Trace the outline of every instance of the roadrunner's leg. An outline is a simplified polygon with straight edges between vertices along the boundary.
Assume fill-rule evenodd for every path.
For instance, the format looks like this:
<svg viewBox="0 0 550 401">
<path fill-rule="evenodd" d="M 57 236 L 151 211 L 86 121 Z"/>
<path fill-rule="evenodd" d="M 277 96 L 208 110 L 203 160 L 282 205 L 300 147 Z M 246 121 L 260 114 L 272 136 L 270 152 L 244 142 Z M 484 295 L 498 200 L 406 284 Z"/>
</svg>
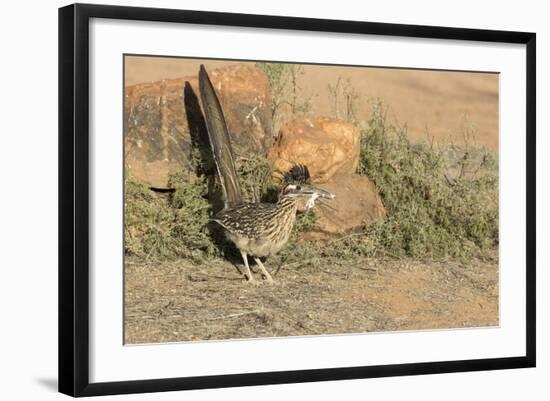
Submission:
<svg viewBox="0 0 550 401">
<path fill-rule="evenodd" d="M 248 262 L 247 253 L 241 250 L 240 251 L 241 255 L 244 262 L 244 274 L 248 281 L 253 282 L 254 282 L 254 279 L 251 273 Z"/>
<path fill-rule="evenodd" d="M 268 282 L 273 282 L 273 280 L 271 276 L 261 261 L 258 257 L 254 257 L 254 259 L 256 263 L 260 268 L 263 274 Z"/>
</svg>

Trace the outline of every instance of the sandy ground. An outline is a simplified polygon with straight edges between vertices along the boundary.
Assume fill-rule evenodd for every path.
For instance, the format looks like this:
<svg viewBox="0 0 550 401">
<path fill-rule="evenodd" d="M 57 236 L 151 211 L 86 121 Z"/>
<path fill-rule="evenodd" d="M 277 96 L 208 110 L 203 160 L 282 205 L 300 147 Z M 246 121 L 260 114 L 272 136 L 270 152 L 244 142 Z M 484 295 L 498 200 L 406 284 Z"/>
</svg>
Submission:
<svg viewBox="0 0 550 401">
<path fill-rule="evenodd" d="M 147 343 L 347 333 L 498 326 L 498 264 L 496 260 L 484 261 L 475 260 L 464 264 L 455 261 L 433 262 L 387 259 L 365 259 L 350 261 L 324 260 L 322 265 L 313 265 L 306 261 L 301 265 L 282 266 L 274 276 L 276 283 L 254 286 L 243 280 L 231 263 L 222 261 L 206 265 L 199 265 L 184 261 L 156 263 L 128 258 L 126 266 L 125 343 Z M 274 272 L 278 268 L 267 265 Z"/>
<path fill-rule="evenodd" d="M 438 141 L 447 143 L 451 140 L 457 143 L 461 142 L 465 129 L 473 128 L 476 133 L 477 144 L 485 146 L 494 151 L 498 151 L 499 113 L 499 75 L 494 73 L 473 73 L 417 70 L 306 65 L 297 85 L 302 89 L 301 95 L 306 99 L 311 98 L 312 108 L 316 114 L 333 116 L 328 85 L 335 85 L 338 79 L 347 80 L 359 96 L 358 117 L 363 120 L 368 120 L 371 109 L 369 99 L 380 98 L 390 107 L 390 115 L 402 124 L 406 124 L 410 135 L 414 139 L 426 138 L 428 134 Z M 180 77 L 196 74 L 201 63 L 210 69 L 231 65 L 234 61 L 223 61 L 171 58 L 145 57 L 127 57 L 125 64 L 125 81 L 126 85 Z"/>
</svg>

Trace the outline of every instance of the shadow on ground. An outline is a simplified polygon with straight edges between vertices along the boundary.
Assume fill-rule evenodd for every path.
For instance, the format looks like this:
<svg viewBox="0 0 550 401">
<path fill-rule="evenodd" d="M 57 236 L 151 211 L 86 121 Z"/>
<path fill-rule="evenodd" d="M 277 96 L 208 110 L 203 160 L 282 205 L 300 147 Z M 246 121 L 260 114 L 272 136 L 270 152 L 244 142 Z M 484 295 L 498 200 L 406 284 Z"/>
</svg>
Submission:
<svg viewBox="0 0 550 401">
<path fill-rule="evenodd" d="M 58 392 L 58 382 L 57 378 L 35 378 L 35 381 L 40 385 L 50 391 Z"/>
</svg>

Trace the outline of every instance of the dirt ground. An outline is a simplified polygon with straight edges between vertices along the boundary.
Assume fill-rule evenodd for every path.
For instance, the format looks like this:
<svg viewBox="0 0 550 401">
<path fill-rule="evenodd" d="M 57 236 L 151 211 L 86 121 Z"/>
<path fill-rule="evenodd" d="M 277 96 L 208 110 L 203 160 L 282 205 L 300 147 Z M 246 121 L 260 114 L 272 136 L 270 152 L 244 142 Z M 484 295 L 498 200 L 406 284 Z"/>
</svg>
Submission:
<svg viewBox="0 0 550 401">
<path fill-rule="evenodd" d="M 450 142 L 463 143 L 463 134 L 466 129 L 472 129 L 475 133 L 476 143 L 498 153 L 499 113 L 499 75 L 495 73 L 481 73 L 354 67 L 340 67 L 317 65 L 303 65 L 303 75 L 299 76 L 297 84 L 301 91 L 299 94 L 302 99 L 310 99 L 311 105 L 316 114 L 324 116 L 333 116 L 332 103 L 333 98 L 328 89 L 329 84 L 334 86 L 339 78 L 349 82 L 358 96 L 358 119 L 368 121 L 371 111 L 369 99 L 378 98 L 390 107 L 389 115 L 401 124 L 406 124 L 411 139 L 425 139 L 429 136 L 437 142 L 446 144 Z M 125 84 L 130 85 L 164 79 L 178 78 L 197 74 L 200 64 L 205 64 L 207 69 L 222 68 L 239 62 L 192 59 L 149 57 L 127 57 L 125 63 Z"/>
<path fill-rule="evenodd" d="M 129 344 L 329 334 L 494 326 L 499 324 L 498 295 L 498 264 L 496 256 L 489 261 L 474 260 L 464 264 L 456 261 L 433 262 L 371 258 L 349 261 L 325 259 L 321 266 L 306 262 L 298 265 L 269 266 L 277 283 L 254 286 L 244 281 L 230 262 L 220 261 L 205 265 L 199 265 L 184 261 L 156 263 L 127 258 L 125 275 L 125 342 Z"/>
</svg>

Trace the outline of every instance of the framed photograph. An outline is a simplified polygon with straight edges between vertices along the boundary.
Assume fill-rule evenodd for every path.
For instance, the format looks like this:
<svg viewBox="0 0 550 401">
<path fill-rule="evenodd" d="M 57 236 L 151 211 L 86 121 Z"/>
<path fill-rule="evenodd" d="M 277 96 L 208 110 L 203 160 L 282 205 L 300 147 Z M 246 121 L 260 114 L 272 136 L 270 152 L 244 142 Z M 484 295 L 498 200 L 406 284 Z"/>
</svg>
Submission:
<svg viewBox="0 0 550 401">
<path fill-rule="evenodd" d="M 77 4 L 59 9 L 59 391 L 74 396 L 84 396 L 535 367 L 535 33 L 531 33 L 238 14 Z"/>
</svg>

